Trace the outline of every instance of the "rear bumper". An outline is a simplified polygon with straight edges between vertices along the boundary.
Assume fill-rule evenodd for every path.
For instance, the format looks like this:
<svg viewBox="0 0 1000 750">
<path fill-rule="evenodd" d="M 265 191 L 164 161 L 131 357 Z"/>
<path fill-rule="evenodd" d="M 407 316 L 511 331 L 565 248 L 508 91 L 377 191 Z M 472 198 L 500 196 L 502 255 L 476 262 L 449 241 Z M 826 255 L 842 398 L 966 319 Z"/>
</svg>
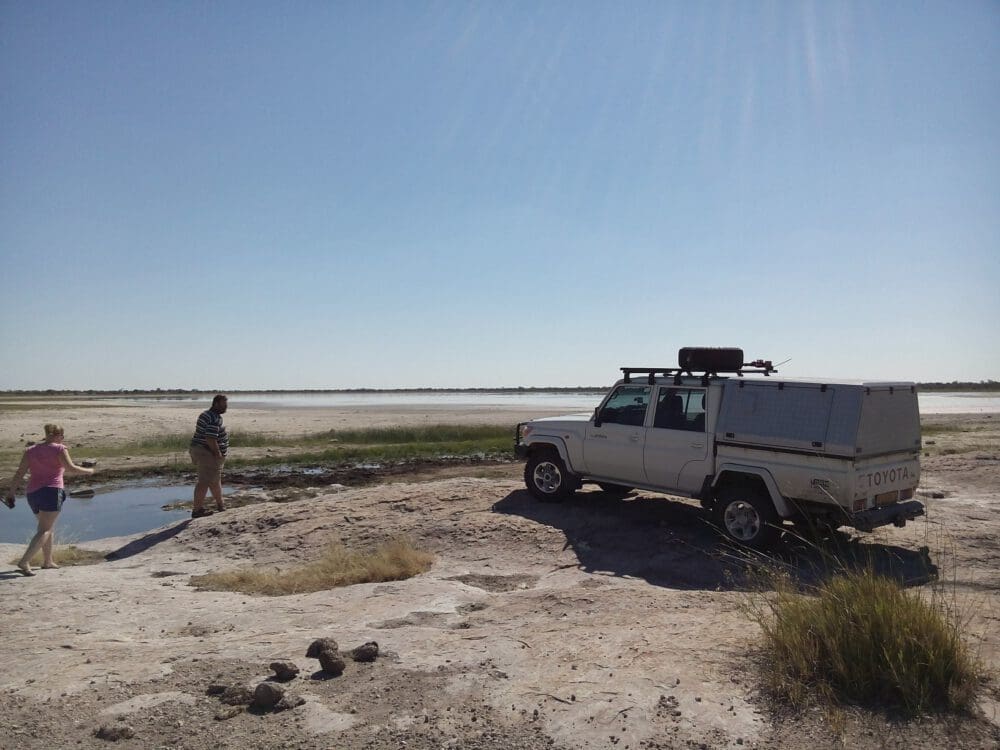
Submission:
<svg viewBox="0 0 1000 750">
<path fill-rule="evenodd" d="M 901 502 L 856 513 L 851 515 L 851 526 L 861 531 L 871 531 L 876 528 L 891 524 L 901 527 L 908 521 L 925 514 L 924 505 L 918 501 L 912 500 L 905 502 Z"/>
</svg>

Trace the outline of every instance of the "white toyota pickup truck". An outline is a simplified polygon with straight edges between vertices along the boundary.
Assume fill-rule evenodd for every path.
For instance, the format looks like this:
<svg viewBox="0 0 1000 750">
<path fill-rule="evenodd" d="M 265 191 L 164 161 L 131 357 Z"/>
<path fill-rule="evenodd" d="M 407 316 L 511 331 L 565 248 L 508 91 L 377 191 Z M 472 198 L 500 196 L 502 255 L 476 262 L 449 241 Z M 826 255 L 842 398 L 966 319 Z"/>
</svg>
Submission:
<svg viewBox="0 0 1000 750">
<path fill-rule="evenodd" d="M 624 495 L 636 488 L 699 499 L 731 541 L 761 549 L 778 541 L 785 520 L 829 530 L 845 525 L 864 531 L 890 524 L 900 526 L 925 513 L 921 503 L 912 499 L 919 481 L 921 437 L 916 388 L 913 383 L 780 380 L 770 362 L 744 363 L 742 349 L 681 348 L 678 368 L 622 367 L 623 375 L 592 414 L 537 419 L 517 425 L 515 452 L 527 460 L 524 476 L 528 490 L 539 500 L 556 501 L 568 496 L 586 482 L 597 483 L 606 492 Z"/>
</svg>

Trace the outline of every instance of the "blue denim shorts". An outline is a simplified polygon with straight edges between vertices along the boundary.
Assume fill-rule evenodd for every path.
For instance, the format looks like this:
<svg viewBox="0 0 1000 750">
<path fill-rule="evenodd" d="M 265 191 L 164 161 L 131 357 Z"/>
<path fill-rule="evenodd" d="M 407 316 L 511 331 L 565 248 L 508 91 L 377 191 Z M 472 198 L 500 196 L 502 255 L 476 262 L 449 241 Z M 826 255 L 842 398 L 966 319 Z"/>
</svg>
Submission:
<svg viewBox="0 0 1000 750">
<path fill-rule="evenodd" d="M 44 487 L 27 494 L 27 501 L 33 513 L 37 514 L 40 512 L 59 512 L 65 500 L 66 494 L 64 489 L 53 487 Z"/>
</svg>

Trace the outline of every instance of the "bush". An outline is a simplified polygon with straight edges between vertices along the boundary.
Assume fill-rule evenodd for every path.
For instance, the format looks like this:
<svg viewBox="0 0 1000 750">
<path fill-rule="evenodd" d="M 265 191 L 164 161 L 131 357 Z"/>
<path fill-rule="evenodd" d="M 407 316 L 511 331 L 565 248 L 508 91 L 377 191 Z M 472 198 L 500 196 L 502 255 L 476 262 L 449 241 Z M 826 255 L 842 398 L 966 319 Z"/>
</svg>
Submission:
<svg viewBox="0 0 1000 750">
<path fill-rule="evenodd" d="M 339 543 L 329 546 L 318 561 L 295 569 L 283 571 L 239 570 L 192 577 L 191 584 L 201 589 L 273 596 L 307 593 L 360 583 L 394 581 L 412 577 L 429 569 L 433 561 L 433 555 L 417 549 L 406 539 L 400 538 L 388 541 L 370 553 L 351 551 Z"/>
<path fill-rule="evenodd" d="M 819 699 L 898 711 L 910 716 L 931 711 L 965 712 L 973 706 L 980 681 L 980 666 L 963 641 L 961 621 L 936 594 L 928 601 L 917 592 L 905 590 L 894 581 L 867 570 L 837 576 L 818 587 L 814 595 L 799 594 L 788 582 L 779 585 L 774 596 L 754 598 L 748 611 L 763 629 L 765 681 L 772 692 L 799 706 Z"/>
</svg>

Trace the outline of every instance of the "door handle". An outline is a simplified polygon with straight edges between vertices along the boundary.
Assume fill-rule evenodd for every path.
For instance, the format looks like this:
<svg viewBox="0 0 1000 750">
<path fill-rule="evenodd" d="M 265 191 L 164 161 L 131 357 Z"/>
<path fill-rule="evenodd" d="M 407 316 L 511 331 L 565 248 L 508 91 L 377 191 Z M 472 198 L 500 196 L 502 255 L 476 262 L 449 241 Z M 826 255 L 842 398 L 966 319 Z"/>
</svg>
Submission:
<svg viewBox="0 0 1000 750">
<path fill-rule="evenodd" d="M 639 437 L 638 435 L 631 435 L 630 437 L 630 441 L 633 442 L 638 442 L 640 438 Z"/>
<path fill-rule="evenodd" d="M 704 447 L 704 443 L 692 443 L 691 442 L 690 447 L 695 448 L 700 448 Z"/>
</svg>

